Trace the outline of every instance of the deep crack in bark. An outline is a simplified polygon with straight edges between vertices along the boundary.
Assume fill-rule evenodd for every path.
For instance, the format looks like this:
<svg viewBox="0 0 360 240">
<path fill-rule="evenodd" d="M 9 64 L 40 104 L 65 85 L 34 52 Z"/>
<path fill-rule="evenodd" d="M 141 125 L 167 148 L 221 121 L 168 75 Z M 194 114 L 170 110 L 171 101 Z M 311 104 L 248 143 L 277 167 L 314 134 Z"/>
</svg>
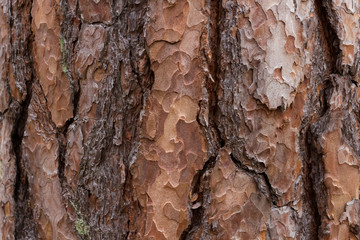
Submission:
<svg viewBox="0 0 360 240">
<path fill-rule="evenodd" d="M 323 50 L 326 58 L 326 72 L 322 71 L 314 77 L 323 81 L 318 81 L 322 88 L 319 93 L 319 99 L 320 103 L 319 107 L 312 115 L 304 117 L 303 122 L 300 128 L 300 132 L 299 143 L 301 147 L 303 162 L 303 168 L 304 198 L 310 201 L 304 201 L 304 215 L 301 228 L 303 236 L 310 239 L 319 239 L 323 234 L 321 229 L 322 221 L 322 217 L 326 216 L 326 202 L 327 195 L 324 183 L 324 156 L 321 149 L 320 144 L 318 139 L 326 127 L 326 123 L 330 113 L 330 99 L 333 92 L 334 84 L 332 81 L 332 74 L 341 74 L 342 71 L 339 59 L 341 60 L 340 40 L 335 29 L 334 23 L 334 19 L 331 19 L 331 1 L 314 0 L 315 10 L 320 23 L 319 28 L 320 37 L 319 40 L 324 42 Z M 307 214 L 311 215 L 310 219 Z"/>
<path fill-rule="evenodd" d="M 210 157 L 208 161 L 204 165 L 203 169 L 197 172 L 193 179 L 192 186 L 192 192 L 191 196 L 197 195 L 197 199 L 193 202 L 189 199 L 190 205 L 191 218 L 190 223 L 186 229 L 182 233 L 180 237 L 181 240 L 187 240 L 194 239 L 194 235 L 198 229 L 204 222 L 205 205 L 208 201 L 209 195 L 209 188 L 205 186 L 208 182 L 211 171 L 214 167 L 216 162 L 216 157 Z M 195 206 L 199 204 L 201 206 Z"/>
<path fill-rule="evenodd" d="M 15 238 L 18 239 L 23 235 L 23 231 L 28 227 L 27 224 L 33 221 L 32 212 L 30 205 L 30 197 L 28 178 L 26 171 L 26 167 L 24 161 L 22 153 L 22 142 L 24 134 L 25 127 L 28 116 L 28 108 L 30 103 L 32 92 L 32 87 L 33 75 L 31 80 L 27 82 L 27 94 L 26 99 L 22 102 L 20 106 L 20 110 L 15 118 L 17 118 L 13 127 L 11 138 L 13 149 L 15 155 L 16 161 L 16 177 L 14 185 L 15 216 Z M 33 224 L 35 227 L 35 222 Z"/>
<path fill-rule="evenodd" d="M 199 102 L 199 111 L 197 117 L 197 121 L 209 143 L 208 150 L 209 157 L 202 169 L 196 173 L 192 181 L 192 196 L 197 195 L 197 200 L 193 202 L 189 201 L 190 222 L 187 227 L 182 233 L 180 239 L 193 239 L 194 235 L 199 228 L 206 223 L 203 221 L 206 208 L 209 201 L 210 193 L 208 184 L 210 172 L 214 167 L 221 148 L 225 146 L 225 142 L 221 137 L 221 133 L 217 126 L 216 116 L 218 109 L 218 101 L 217 90 L 219 86 L 220 80 L 218 77 L 219 71 L 218 65 L 219 67 L 218 59 L 220 40 L 220 30 L 218 22 L 221 20 L 221 1 L 207 0 L 205 4 L 208 8 L 209 20 L 207 27 L 201 38 L 201 48 L 203 59 L 203 71 L 207 74 L 203 91 L 205 98 Z M 194 208 L 194 204 L 200 204 L 200 206 Z"/>
<path fill-rule="evenodd" d="M 319 234 L 321 223 L 322 210 L 318 199 L 320 194 L 319 189 L 324 190 L 322 186 L 323 182 L 323 176 L 324 170 L 322 154 L 315 147 L 314 141 L 316 141 L 309 127 L 305 133 L 305 140 L 306 152 L 307 156 L 305 164 L 306 182 L 305 180 L 304 186 L 307 190 L 307 196 L 310 201 L 310 205 L 312 213 L 314 223 L 312 231 L 311 230 L 312 235 L 311 236 L 313 240 L 319 238 Z M 323 194 L 327 194 L 324 191 Z"/>
<path fill-rule="evenodd" d="M 240 160 L 236 159 L 233 154 L 230 154 L 230 157 L 233 162 L 237 167 L 238 168 L 243 170 L 247 173 L 251 175 L 257 183 L 259 188 L 265 195 L 269 197 L 273 205 L 276 206 L 279 200 L 277 195 L 274 189 L 271 185 L 270 181 L 267 175 L 264 171 L 262 172 L 257 172 L 256 170 L 250 169 L 247 165 L 243 164 Z M 265 188 L 261 187 L 265 185 L 267 187 L 264 189 Z"/>
<path fill-rule="evenodd" d="M 64 126 L 56 129 L 56 137 L 59 146 L 58 151 L 58 176 L 61 188 L 64 206 L 68 206 L 69 202 L 73 201 L 74 191 L 69 185 L 65 175 L 66 161 L 67 137 L 69 128 L 74 122 L 77 116 L 81 88 L 78 80 L 75 84 L 72 73 L 73 67 L 68 65 L 71 61 L 77 41 L 78 41 L 81 28 L 81 21 L 78 22 L 78 27 L 77 31 L 73 31 L 74 23 L 74 19 L 80 19 L 79 12 L 79 4 L 77 1 L 75 12 L 72 12 L 69 8 L 68 0 L 61 0 L 60 5 L 61 11 L 63 15 L 63 20 L 61 23 L 60 38 L 59 36 L 61 55 L 61 64 L 66 66 L 66 70 L 65 74 L 70 83 L 72 93 L 71 97 L 73 106 L 73 116 L 65 122 Z"/>
<path fill-rule="evenodd" d="M 31 237 L 37 238 L 36 222 L 34 222 L 32 204 L 30 200 L 31 196 L 29 190 L 28 175 L 27 177 L 26 167 L 22 153 L 22 142 L 25 128 L 28 116 L 28 110 L 32 95 L 32 85 L 35 78 L 34 71 L 34 65 L 33 60 L 30 54 L 33 47 L 33 34 L 31 30 L 32 17 L 31 13 L 33 1 L 22 4 L 16 1 L 11 3 L 10 11 L 11 15 L 10 31 L 12 36 L 11 61 L 15 70 L 19 68 L 25 67 L 19 75 L 15 74 L 15 80 L 18 82 L 24 81 L 26 85 L 26 97 L 22 102 L 15 104 L 14 110 L 15 114 L 15 119 L 13 128 L 11 134 L 11 139 L 13 151 L 16 161 L 16 176 L 14 185 L 15 219 L 15 226 L 14 233 L 15 239 L 27 239 Z M 22 74 L 25 72 L 30 74 L 28 79 Z M 24 32 L 19 26 L 29 28 Z M 26 24 L 23 23 L 21 18 L 26 18 Z M 21 66 L 21 61 L 25 62 L 26 66 Z M 27 37 L 25 39 L 21 39 L 22 34 Z M 17 49 L 13 49 L 13 45 L 17 47 Z"/>
<path fill-rule="evenodd" d="M 321 33 L 326 46 L 325 50 L 327 57 L 327 62 L 329 69 L 330 73 L 341 73 L 341 66 L 339 60 L 339 58 L 341 62 L 341 57 L 340 40 L 335 29 L 335 19 L 331 19 L 331 4 L 334 4 L 330 1 L 314 0 L 315 9 L 318 18 L 320 22 Z"/>
</svg>

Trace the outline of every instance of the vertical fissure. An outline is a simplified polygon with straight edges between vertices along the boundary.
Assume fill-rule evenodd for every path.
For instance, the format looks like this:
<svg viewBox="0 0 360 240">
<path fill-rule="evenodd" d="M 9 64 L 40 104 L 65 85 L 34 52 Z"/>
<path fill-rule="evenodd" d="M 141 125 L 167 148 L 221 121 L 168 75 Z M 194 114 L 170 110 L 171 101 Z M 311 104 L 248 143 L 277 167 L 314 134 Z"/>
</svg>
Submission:
<svg viewBox="0 0 360 240">
<path fill-rule="evenodd" d="M 209 174 L 214 167 L 216 162 L 216 157 L 212 156 L 204 165 L 204 167 L 200 170 L 195 175 L 192 182 L 192 188 L 191 197 L 189 200 L 190 204 L 189 209 L 191 213 L 191 217 L 190 222 L 188 226 L 182 233 L 180 237 L 181 240 L 185 240 L 194 239 L 194 235 L 198 229 L 203 223 L 206 204 L 209 200 L 210 191 L 208 184 L 209 178 Z"/>
<path fill-rule="evenodd" d="M 331 11 L 331 7 L 332 1 L 315 0 L 314 2 L 315 6 L 315 10 L 320 23 L 319 25 L 321 29 L 320 32 L 325 43 L 325 49 L 328 67 L 330 72 L 327 74 L 337 73 L 341 73 L 341 66 L 339 62 L 341 58 L 340 40 L 336 31 L 333 25 L 335 23 L 331 21 L 330 15 Z"/>
<path fill-rule="evenodd" d="M 209 151 L 208 152 L 209 156 L 202 169 L 197 172 L 192 180 L 191 189 L 191 199 L 189 201 L 190 222 L 187 227 L 182 233 L 180 239 L 192 239 L 200 227 L 209 228 L 204 217 L 210 200 L 210 191 L 209 186 L 210 174 L 216 163 L 220 151 L 225 145 L 224 139 L 222 139 L 220 131 L 217 125 L 216 117 L 218 108 L 218 100 L 217 91 L 220 83 L 218 58 L 220 42 L 220 32 L 219 23 L 221 19 L 221 1 L 208 0 L 204 3 L 207 7 L 207 13 L 209 17 L 207 26 L 201 37 L 201 54 L 203 58 L 203 70 L 206 75 L 204 83 L 204 97 L 199 103 L 199 111 L 197 117 L 197 121 L 204 134 L 207 139 Z"/>
<path fill-rule="evenodd" d="M 62 69 L 66 75 L 70 83 L 72 90 L 73 117 L 67 120 L 64 126 L 58 130 L 63 133 L 66 134 L 69 126 L 74 122 L 78 109 L 79 100 L 81 91 L 79 81 L 77 82 L 72 78 L 76 74 L 72 74 L 73 66 L 70 66 L 71 62 L 73 58 L 73 53 L 80 34 L 81 26 L 82 25 L 81 20 L 77 23 L 78 27 L 77 31 L 73 31 L 74 25 L 74 19 L 80 19 L 79 15 L 79 4 L 76 5 L 75 13 L 69 9 L 69 5 L 68 0 L 61 0 L 60 5 L 63 16 L 61 23 L 61 28 L 59 40 L 60 47 L 61 53 L 61 64 L 66 67 Z"/>
<path fill-rule="evenodd" d="M 309 126 L 305 131 L 304 137 L 303 144 L 305 144 L 305 152 L 306 156 L 305 165 L 305 173 L 306 179 L 304 182 L 304 186 L 307 190 L 306 195 L 309 200 L 310 209 L 312 217 L 311 221 L 314 224 L 310 224 L 310 228 L 311 228 L 309 232 L 312 239 L 319 239 L 319 234 L 321 223 L 321 215 L 319 207 L 318 194 L 319 194 L 316 190 L 316 185 L 322 184 L 321 180 L 319 175 L 323 174 L 323 169 L 320 169 L 320 164 L 322 164 L 322 155 L 317 152 L 319 151 L 313 147 L 315 140 Z"/>
<path fill-rule="evenodd" d="M 26 92 L 22 93 L 27 95 L 25 97 L 15 108 L 15 116 L 13 128 L 11 134 L 11 141 L 16 163 L 16 176 L 14 186 L 14 191 L 13 196 L 15 204 L 15 226 L 14 233 L 15 239 L 26 239 L 37 236 L 36 225 L 33 216 L 33 208 L 30 200 L 31 196 L 26 168 L 25 160 L 22 151 L 22 143 L 26 124 L 28 117 L 28 110 L 32 96 L 32 85 L 35 78 L 34 71 L 34 65 L 31 53 L 32 53 L 34 37 L 31 29 L 32 17 L 31 10 L 32 12 L 33 1 L 22 4 L 16 1 L 11 3 L 10 11 L 11 19 L 10 29 L 12 41 L 11 44 L 11 62 L 15 71 L 15 81 L 20 82 L 25 80 Z M 26 69 L 18 69 L 22 72 L 17 75 L 16 69 L 20 68 L 25 67 Z M 30 74 L 28 78 L 21 73 L 25 72 L 25 75 L 27 70 Z M 21 66 L 21 60 L 25 62 L 26 66 Z M 26 24 L 23 23 L 21 18 L 26 18 Z M 30 29 L 17 29 L 22 27 L 27 27 Z M 24 39 L 19 35 L 25 35 Z M 30 12 L 22 12 L 27 10 Z M 16 23 L 16 21 L 20 21 L 20 23 Z"/>
<path fill-rule="evenodd" d="M 64 197 L 64 194 L 69 197 L 68 195 L 69 191 L 72 192 L 72 188 L 69 186 L 65 176 L 66 159 L 67 139 L 67 135 L 69 127 L 73 124 L 75 120 L 77 115 L 80 96 L 81 88 L 80 89 L 79 79 L 76 83 L 74 78 L 75 74 L 72 74 L 73 67 L 71 64 L 75 47 L 78 40 L 81 28 L 81 21 L 79 20 L 77 24 L 77 31 L 74 31 L 74 19 L 80 19 L 79 14 L 79 4 L 77 0 L 75 12 L 70 9 L 68 0 L 63 0 L 59 2 L 62 14 L 61 28 L 60 32 L 59 41 L 61 54 L 61 58 L 62 70 L 70 83 L 72 95 L 71 94 L 73 109 L 73 116 L 65 122 L 64 126 L 60 128 L 57 128 L 56 138 L 57 138 L 59 146 L 58 153 L 59 157 L 58 162 L 58 175 Z M 74 193 L 70 194 L 74 196 Z"/>
<path fill-rule="evenodd" d="M 16 177 L 14 185 L 15 216 L 15 238 L 18 239 L 22 236 L 25 229 L 29 230 L 26 225 L 28 221 L 33 221 L 32 216 L 32 210 L 30 206 L 30 197 L 28 178 L 25 165 L 24 158 L 21 147 L 28 115 L 28 107 L 29 107 L 32 94 L 32 87 L 33 75 L 26 85 L 27 89 L 27 95 L 25 100 L 20 104 L 20 108 L 17 114 L 14 126 L 12 131 L 11 138 L 13 149 L 15 155 L 16 163 Z"/>
<path fill-rule="evenodd" d="M 301 148 L 304 167 L 303 168 L 304 199 L 308 199 L 304 203 L 304 211 L 312 217 L 307 217 L 306 214 L 301 227 L 304 235 L 310 239 L 319 239 L 322 235 L 321 229 L 322 221 L 322 217 L 326 215 L 326 191 L 324 183 L 324 156 L 319 141 L 320 134 L 326 127 L 330 112 L 330 99 L 334 89 L 333 74 L 342 74 L 341 63 L 341 56 L 342 52 L 340 46 L 340 41 L 334 25 L 335 24 L 332 14 L 331 1 L 314 0 L 314 4 L 319 24 L 319 41 L 324 43 L 322 48 L 325 58 L 325 68 L 320 71 L 312 78 L 316 79 L 321 88 L 318 99 L 320 103 L 316 110 L 309 116 L 304 117 L 303 122 L 300 128 L 300 134 L 299 141 Z M 316 67 L 321 68 L 318 63 L 314 63 Z"/>
<path fill-rule="evenodd" d="M 219 73 L 220 72 L 219 65 L 219 58 L 220 34 L 221 30 L 219 24 L 221 20 L 222 8 L 221 1 L 207 0 L 206 4 L 208 5 L 209 11 L 209 20 L 206 33 L 203 33 L 201 41 L 202 47 L 203 62 L 205 63 L 204 72 L 207 74 L 205 83 L 206 93 L 206 101 L 199 102 L 201 114 L 203 108 L 208 109 L 208 121 L 204 121 L 198 113 L 198 122 L 204 129 L 209 142 L 215 142 L 216 146 L 212 146 L 212 155 L 217 155 L 218 150 L 225 145 L 224 139 L 222 139 L 220 131 L 217 125 L 216 119 L 218 108 L 218 97 L 217 92 L 220 84 Z"/>
</svg>

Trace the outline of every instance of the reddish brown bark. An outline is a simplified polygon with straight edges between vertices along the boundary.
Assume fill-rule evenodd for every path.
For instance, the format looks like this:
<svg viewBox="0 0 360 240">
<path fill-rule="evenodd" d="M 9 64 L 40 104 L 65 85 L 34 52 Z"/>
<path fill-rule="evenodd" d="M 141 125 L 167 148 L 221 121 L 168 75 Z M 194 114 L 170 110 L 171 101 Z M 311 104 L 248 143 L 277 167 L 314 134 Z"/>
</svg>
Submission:
<svg viewBox="0 0 360 240">
<path fill-rule="evenodd" d="M 147 0 L 102 0 L 98 1 L 68 0 L 0 0 L 0 239 L 360 239 L 359 213 L 359 108 L 359 5 L 356 1 L 284 0 Z"/>
</svg>

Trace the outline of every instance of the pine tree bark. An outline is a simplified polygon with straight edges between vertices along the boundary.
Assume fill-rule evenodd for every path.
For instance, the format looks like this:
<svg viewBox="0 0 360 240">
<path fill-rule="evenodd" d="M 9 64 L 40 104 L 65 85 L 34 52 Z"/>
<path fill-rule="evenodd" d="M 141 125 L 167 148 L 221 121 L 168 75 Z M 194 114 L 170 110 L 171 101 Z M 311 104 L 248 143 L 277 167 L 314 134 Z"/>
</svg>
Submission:
<svg viewBox="0 0 360 240">
<path fill-rule="evenodd" d="M 359 162 L 360 105 L 359 74 L 359 2 L 351 0 L 122 0 L 0 0 L 0 239 L 313 239 L 360 239 Z"/>
</svg>

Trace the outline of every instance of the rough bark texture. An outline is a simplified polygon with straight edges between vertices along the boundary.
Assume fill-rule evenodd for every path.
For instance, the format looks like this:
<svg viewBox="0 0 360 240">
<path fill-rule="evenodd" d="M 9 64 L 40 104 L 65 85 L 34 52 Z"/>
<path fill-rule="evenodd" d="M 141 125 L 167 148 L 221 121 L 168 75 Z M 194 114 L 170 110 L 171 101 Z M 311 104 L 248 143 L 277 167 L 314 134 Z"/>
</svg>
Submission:
<svg viewBox="0 0 360 240">
<path fill-rule="evenodd" d="M 359 71 L 360 9 L 359 2 L 351 0 L 131 0 L 0 0 L 0 240 L 23 239 L 360 239 L 359 161 L 360 107 Z"/>
</svg>

